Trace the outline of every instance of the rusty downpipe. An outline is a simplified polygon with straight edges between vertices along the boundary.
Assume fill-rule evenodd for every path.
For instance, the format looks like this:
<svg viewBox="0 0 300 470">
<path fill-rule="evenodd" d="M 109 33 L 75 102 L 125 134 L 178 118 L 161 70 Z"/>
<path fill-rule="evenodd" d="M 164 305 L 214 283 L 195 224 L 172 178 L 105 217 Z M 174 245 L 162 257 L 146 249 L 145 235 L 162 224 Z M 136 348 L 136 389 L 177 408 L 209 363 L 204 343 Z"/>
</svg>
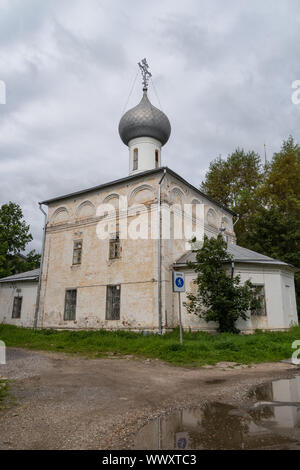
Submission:
<svg viewBox="0 0 300 470">
<path fill-rule="evenodd" d="M 166 175 L 166 169 L 164 169 L 164 172 L 158 184 L 158 331 L 159 335 L 162 335 L 162 305 L 161 272 L 161 234 L 162 230 L 161 227 L 161 185 Z"/>
<path fill-rule="evenodd" d="M 44 215 L 44 226 L 43 231 L 42 248 L 41 253 L 40 268 L 38 284 L 37 295 L 36 300 L 36 304 L 34 318 L 34 329 L 38 328 L 37 327 L 38 322 L 38 318 L 40 302 L 41 281 L 42 275 L 43 262 L 44 258 L 45 239 L 46 233 L 47 213 L 43 210 L 42 205 L 42 203 L 39 203 L 39 208 Z"/>
</svg>

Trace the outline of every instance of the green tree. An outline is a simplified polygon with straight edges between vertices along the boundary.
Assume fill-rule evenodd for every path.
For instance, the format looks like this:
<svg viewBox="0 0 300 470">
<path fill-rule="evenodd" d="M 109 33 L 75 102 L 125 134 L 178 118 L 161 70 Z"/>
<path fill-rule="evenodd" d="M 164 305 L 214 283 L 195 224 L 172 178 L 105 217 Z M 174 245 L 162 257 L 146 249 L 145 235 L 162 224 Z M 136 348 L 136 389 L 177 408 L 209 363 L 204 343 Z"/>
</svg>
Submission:
<svg viewBox="0 0 300 470">
<path fill-rule="evenodd" d="M 24 259 L 24 258 L 21 254 L 32 239 L 29 226 L 24 219 L 21 207 L 17 203 L 10 202 L 7 204 L 3 204 L 0 208 L 0 277 L 10 276 L 9 275 L 28 270 L 38 267 L 39 261 L 39 255 L 33 250 L 29 253 L 29 257 Z"/>
<path fill-rule="evenodd" d="M 41 255 L 34 250 L 31 250 L 30 252 L 25 255 L 27 256 L 13 256 L 13 267 L 14 273 L 24 272 L 38 268 L 40 264 Z"/>
<path fill-rule="evenodd" d="M 267 169 L 261 163 L 260 156 L 256 153 L 252 151 L 246 152 L 242 149 L 238 148 L 225 160 L 220 157 L 211 162 L 209 169 L 201 186 L 201 190 L 208 195 L 234 211 L 239 215 L 239 219 L 235 227 L 238 243 L 243 245 L 245 237 L 245 233 L 249 218 L 257 206 L 258 202 L 256 195 L 257 190 L 263 182 Z"/>
<path fill-rule="evenodd" d="M 212 162 L 201 188 L 206 193 L 235 211 L 240 217 L 235 227 L 238 244 L 245 247 L 294 265 L 296 268 L 300 268 L 300 252 L 299 248 L 300 228 L 300 148 L 291 135 L 282 145 L 280 152 L 274 154 L 271 162 L 267 166 L 262 166 L 258 155 L 253 152 L 246 153 L 238 149 L 225 160 L 219 158 Z M 298 311 L 300 306 L 300 272 L 295 274 Z"/>
<path fill-rule="evenodd" d="M 228 272 L 228 266 L 232 262 L 232 258 L 227 251 L 227 245 L 220 234 L 217 239 L 205 236 L 202 248 L 193 251 L 196 253 L 196 262 L 188 265 L 198 274 L 194 282 L 197 287 L 197 291 L 196 295 L 191 292 L 187 294 L 188 301 L 185 305 L 189 313 L 195 314 L 209 322 L 217 322 L 219 331 L 237 333 L 236 322 L 240 318 L 244 320 L 248 319 L 247 312 L 253 310 L 259 307 L 259 302 L 256 298 L 255 291 L 252 284 L 248 279 L 242 286 L 239 275 L 233 276 Z"/>
<path fill-rule="evenodd" d="M 293 215 L 299 216 L 300 208 L 300 147 L 294 140 L 291 135 L 287 140 L 283 142 L 280 152 L 274 154 L 273 158 L 270 164 L 268 172 L 262 186 L 258 192 L 258 196 L 263 198 L 265 203 L 269 207 L 274 206 L 280 208 L 286 213 Z"/>
<path fill-rule="evenodd" d="M 263 205 L 257 206 L 248 221 L 247 229 L 244 236 L 245 244 L 246 247 L 283 261 L 293 265 L 297 268 L 300 268 L 300 148 L 293 138 L 289 136 L 288 140 L 284 141 L 280 152 L 274 154 L 268 173 L 262 185 L 257 191 L 257 198 L 263 202 Z M 298 311 L 300 304 L 300 273 L 296 272 L 295 277 Z"/>
</svg>

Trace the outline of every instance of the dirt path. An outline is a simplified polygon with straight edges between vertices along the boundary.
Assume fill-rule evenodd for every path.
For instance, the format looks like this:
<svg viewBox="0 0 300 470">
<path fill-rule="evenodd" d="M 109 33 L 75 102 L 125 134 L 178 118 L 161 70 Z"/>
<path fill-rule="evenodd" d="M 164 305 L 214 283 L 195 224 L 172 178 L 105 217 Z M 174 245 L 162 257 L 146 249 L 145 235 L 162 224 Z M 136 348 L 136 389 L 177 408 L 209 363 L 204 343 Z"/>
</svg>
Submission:
<svg viewBox="0 0 300 470">
<path fill-rule="evenodd" d="M 16 404 L 0 412 L 0 449 L 112 449 L 131 448 L 136 431 L 145 423 L 163 411 L 168 411 L 181 406 L 198 405 L 207 400 L 218 400 L 229 403 L 241 402 L 251 386 L 273 379 L 291 376 L 296 370 L 295 366 L 279 363 L 232 367 L 227 364 L 219 364 L 218 366 L 194 369 L 167 365 L 157 360 L 135 360 L 131 358 L 91 359 L 72 357 L 57 353 L 35 352 L 11 348 L 8 352 L 8 360 L 6 366 L 0 366 L 0 375 L 13 379 L 12 391 Z"/>
</svg>

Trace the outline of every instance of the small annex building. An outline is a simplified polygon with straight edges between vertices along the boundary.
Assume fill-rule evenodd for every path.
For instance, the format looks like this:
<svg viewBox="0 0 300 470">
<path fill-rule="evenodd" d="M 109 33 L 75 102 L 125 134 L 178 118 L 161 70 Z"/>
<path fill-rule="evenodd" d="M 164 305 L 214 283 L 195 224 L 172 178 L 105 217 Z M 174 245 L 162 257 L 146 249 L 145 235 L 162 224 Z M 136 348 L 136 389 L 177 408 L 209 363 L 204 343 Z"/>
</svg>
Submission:
<svg viewBox="0 0 300 470">
<path fill-rule="evenodd" d="M 257 329 L 270 330 L 280 330 L 289 328 L 290 326 L 298 324 L 298 320 L 294 284 L 294 269 L 291 265 L 234 244 L 228 244 L 227 251 L 233 258 L 233 263 L 234 275 L 240 275 L 242 282 L 250 279 L 253 284 L 258 288 L 258 294 L 261 298 L 262 308 L 258 311 L 249 313 L 247 321 L 240 320 L 237 324 L 237 328 L 244 332 L 252 332 Z M 177 260 L 174 264 L 174 269 L 185 272 L 185 277 L 187 290 L 192 292 L 195 291 L 195 285 L 193 281 L 196 276 L 195 272 L 187 266 L 189 262 L 195 262 L 196 256 L 195 252 L 189 251 Z M 217 327 L 212 323 L 207 323 L 194 315 L 188 314 L 184 306 L 184 302 L 186 302 L 186 294 L 182 293 L 181 298 L 183 316 L 182 320 L 184 328 L 189 328 L 192 330 L 213 330 Z"/>
<path fill-rule="evenodd" d="M 40 269 L 36 269 L 30 271 L 6 277 L 0 279 L 0 323 L 9 323 L 17 326 L 32 327 L 33 325 L 39 275 Z"/>
</svg>

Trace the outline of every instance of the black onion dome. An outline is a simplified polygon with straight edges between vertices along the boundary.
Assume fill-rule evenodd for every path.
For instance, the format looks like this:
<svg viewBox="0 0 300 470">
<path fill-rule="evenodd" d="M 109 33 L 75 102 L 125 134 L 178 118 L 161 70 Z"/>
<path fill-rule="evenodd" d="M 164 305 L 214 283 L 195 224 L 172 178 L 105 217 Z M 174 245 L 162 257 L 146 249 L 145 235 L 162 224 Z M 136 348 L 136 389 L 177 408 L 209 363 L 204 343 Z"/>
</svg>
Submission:
<svg viewBox="0 0 300 470">
<path fill-rule="evenodd" d="M 119 135 L 126 146 L 130 140 L 140 137 L 151 137 L 157 139 L 163 145 L 167 142 L 170 136 L 171 130 L 169 119 L 164 113 L 150 103 L 146 91 L 144 91 L 143 97 L 139 104 L 125 113 L 121 119 L 119 125 Z"/>
</svg>

